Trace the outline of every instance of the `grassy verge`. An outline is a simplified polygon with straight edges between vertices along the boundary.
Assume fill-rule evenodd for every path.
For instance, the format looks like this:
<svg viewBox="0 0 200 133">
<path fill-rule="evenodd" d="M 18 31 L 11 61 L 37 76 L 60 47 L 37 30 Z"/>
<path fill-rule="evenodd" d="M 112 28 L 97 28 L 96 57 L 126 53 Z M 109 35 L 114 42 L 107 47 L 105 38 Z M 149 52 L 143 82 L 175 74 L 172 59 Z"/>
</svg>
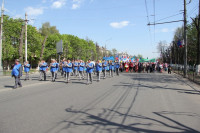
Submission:
<svg viewBox="0 0 200 133">
<path fill-rule="evenodd" d="M 3 76 L 11 76 L 11 70 L 4 70 L 3 72 Z M 38 71 L 39 70 L 33 69 L 31 69 L 29 73 L 34 73 Z M 22 73 L 25 74 L 25 72 Z"/>
</svg>

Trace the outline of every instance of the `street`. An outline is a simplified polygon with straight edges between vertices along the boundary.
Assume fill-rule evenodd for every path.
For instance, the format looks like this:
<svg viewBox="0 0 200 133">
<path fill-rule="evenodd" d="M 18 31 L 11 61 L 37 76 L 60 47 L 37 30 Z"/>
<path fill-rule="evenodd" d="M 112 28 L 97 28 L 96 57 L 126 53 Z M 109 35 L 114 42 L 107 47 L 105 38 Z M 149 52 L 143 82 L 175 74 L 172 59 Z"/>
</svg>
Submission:
<svg viewBox="0 0 200 133">
<path fill-rule="evenodd" d="M 198 86 L 196 88 L 186 82 L 173 74 L 169 75 L 165 73 L 120 73 L 120 76 L 116 76 L 96 82 L 96 77 L 94 77 L 94 82 L 90 85 L 85 85 L 86 80 L 79 81 L 78 78 L 72 77 L 72 82 L 67 84 L 60 76 L 55 82 L 51 82 L 49 76 L 47 81 L 38 81 L 38 74 L 32 75 L 32 80 L 28 81 L 22 81 L 23 87 L 15 90 L 10 87 L 14 85 L 14 80 L 10 77 L 0 78 L 0 133 L 136 133 L 173 133 L 177 132 L 186 133 L 200 133 L 200 94 L 199 90 L 195 90 Z"/>
</svg>

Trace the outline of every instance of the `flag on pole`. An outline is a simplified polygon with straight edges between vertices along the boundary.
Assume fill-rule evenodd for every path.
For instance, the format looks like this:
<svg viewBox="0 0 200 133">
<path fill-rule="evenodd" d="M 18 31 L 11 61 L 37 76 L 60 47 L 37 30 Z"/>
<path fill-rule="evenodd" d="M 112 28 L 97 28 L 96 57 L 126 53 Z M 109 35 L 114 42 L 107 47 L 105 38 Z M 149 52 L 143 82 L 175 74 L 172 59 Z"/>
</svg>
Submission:
<svg viewBox="0 0 200 133">
<path fill-rule="evenodd" d="M 180 41 L 179 39 L 177 43 L 178 47 L 182 48 L 183 47 L 181 39 Z"/>
</svg>

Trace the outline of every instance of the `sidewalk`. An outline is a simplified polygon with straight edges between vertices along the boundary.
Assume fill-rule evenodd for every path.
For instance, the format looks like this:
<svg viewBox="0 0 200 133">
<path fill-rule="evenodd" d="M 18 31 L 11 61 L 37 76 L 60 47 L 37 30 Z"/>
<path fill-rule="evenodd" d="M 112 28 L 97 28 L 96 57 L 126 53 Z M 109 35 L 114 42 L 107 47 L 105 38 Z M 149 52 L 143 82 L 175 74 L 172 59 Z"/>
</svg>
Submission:
<svg viewBox="0 0 200 133">
<path fill-rule="evenodd" d="M 199 92 L 200 94 L 200 85 L 192 81 L 187 78 L 182 78 L 184 77 L 176 73 L 172 72 L 173 75 L 178 79 L 189 86 L 193 89 Z"/>
<path fill-rule="evenodd" d="M 13 77 L 9 76 L 1 76 L 0 79 L 0 92 L 10 90 L 12 90 L 14 86 L 15 79 Z M 39 84 L 43 81 L 39 81 L 39 72 L 34 72 L 36 73 L 30 74 L 29 78 L 30 76 L 30 80 L 25 81 L 24 78 L 25 80 L 25 76 L 24 74 L 21 78 L 22 86 L 34 85 L 35 84 Z M 51 81 L 50 72 L 47 72 L 47 82 L 50 81 Z"/>
</svg>

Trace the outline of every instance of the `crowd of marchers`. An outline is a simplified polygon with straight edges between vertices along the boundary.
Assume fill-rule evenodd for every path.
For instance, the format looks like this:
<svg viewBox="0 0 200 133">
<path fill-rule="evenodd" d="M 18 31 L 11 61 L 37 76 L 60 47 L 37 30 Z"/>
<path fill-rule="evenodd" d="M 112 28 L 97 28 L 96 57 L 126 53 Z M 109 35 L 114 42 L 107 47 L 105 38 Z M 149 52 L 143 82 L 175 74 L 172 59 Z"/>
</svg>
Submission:
<svg viewBox="0 0 200 133">
<path fill-rule="evenodd" d="M 171 74 L 171 68 L 170 64 L 157 62 L 156 63 L 154 62 L 143 62 L 145 63 L 137 62 L 133 62 L 129 61 L 131 62 L 120 62 L 120 67 L 119 69 L 122 73 L 123 71 L 130 72 L 144 72 L 151 73 L 156 71 L 158 72 L 162 72 L 164 69 L 164 71 L 168 71 L 169 74 Z"/>
<path fill-rule="evenodd" d="M 70 60 L 64 59 L 59 63 L 54 59 L 53 58 L 49 64 L 43 60 L 40 61 L 38 67 L 39 65 L 39 80 L 42 81 L 46 81 L 47 74 L 47 70 L 51 72 L 51 78 L 52 82 L 55 82 L 58 76 L 58 72 L 62 74 L 61 75 L 66 82 L 66 83 L 70 83 L 71 79 L 71 75 L 76 77 L 80 80 L 84 80 L 86 76 L 87 81 L 86 83 L 87 85 L 92 84 L 93 80 L 93 75 L 95 74 L 97 78 L 96 82 L 98 82 L 102 79 L 106 79 L 106 75 L 109 75 L 109 77 L 113 77 L 115 75 L 119 76 L 119 72 L 144 72 L 151 73 L 157 70 L 157 71 L 162 72 L 163 67 L 168 69 L 168 73 L 171 73 L 171 69 L 170 64 L 168 67 L 165 63 L 164 65 L 159 63 L 160 62 L 154 63 L 145 63 L 135 62 L 137 63 L 131 62 L 124 62 L 117 60 L 114 61 L 110 60 L 105 60 L 101 61 L 101 60 L 94 61 L 88 60 L 89 61 L 85 62 L 82 60 Z M 21 78 L 23 69 L 26 74 L 25 75 L 25 80 L 29 80 L 29 74 L 31 66 L 28 61 L 21 65 L 18 59 L 17 60 L 16 58 L 14 67 L 13 67 L 11 75 L 15 78 L 15 83 L 14 88 L 21 87 L 22 87 L 21 81 L 20 80 L 20 76 Z"/>
</svg>

